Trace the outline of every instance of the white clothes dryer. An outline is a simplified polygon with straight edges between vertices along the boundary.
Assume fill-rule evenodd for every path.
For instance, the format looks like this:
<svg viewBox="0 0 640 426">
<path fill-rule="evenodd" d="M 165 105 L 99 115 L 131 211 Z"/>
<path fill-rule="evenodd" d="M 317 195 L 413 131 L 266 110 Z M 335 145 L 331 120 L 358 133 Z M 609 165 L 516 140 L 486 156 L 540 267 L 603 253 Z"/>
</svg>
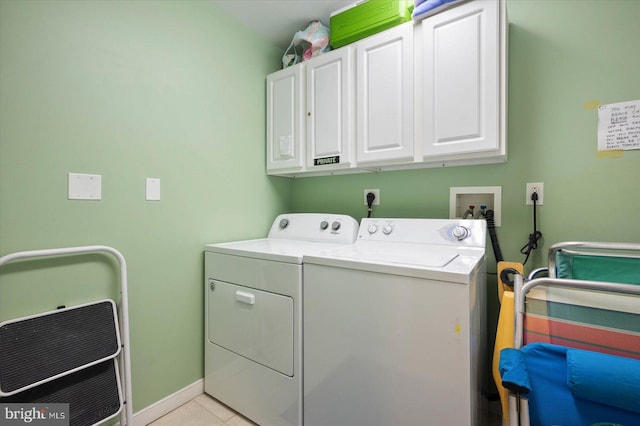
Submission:
<svg viewBox="0 0 640 426">
<path fill-rule="evenodd" d="M 302 426 L 302 314 L 303 256 L 356 241 L 358 222 L 349 216 L 333 214 L 284 214 L 276 218 L 266 238 L 207 245 L 205 251 L 205 392 L 261 425 L 276 426 Z"/>
<path fill-rule="evenodd" d="M 304 426 L 387 425 L 417 426 L 432 425 L 478 426 L 484 423 L 484 406 L 481 389 L 488 374 L 485 309 L 486 262 L 485 257 L 486 221 L 480 220 L 395 219 L 365 219 L 361 221 L 357 243 L 305 256 L 303 318 L 304 338 Z"/>
</svg>

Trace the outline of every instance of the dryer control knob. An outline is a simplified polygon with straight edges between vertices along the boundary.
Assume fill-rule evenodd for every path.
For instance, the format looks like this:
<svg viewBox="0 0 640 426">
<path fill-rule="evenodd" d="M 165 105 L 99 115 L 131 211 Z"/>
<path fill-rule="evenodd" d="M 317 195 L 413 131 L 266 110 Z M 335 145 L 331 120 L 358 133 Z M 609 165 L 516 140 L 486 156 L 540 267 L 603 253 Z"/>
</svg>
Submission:
<svg viewBox="0 0 640 426">
<path fill-rule="evenodd" d="M 367 230 L 369 233 L 370 234 L 375 234 L 377 232 L 378 228 L 375 224 L 373 224 L 369 226 Z"/>
<path fill-rule="evenodd" d="M 336 231 L 340 229 L 341 225 L 340 222 L 336 221 L 335 220 L 332 224 L 332 230 Z"/>
<path fill-rule="evenodd" d="M 327 221 L 322 221 L 320 225 L 321 230 L 326 230 L 328 228 L 329 224 Z"/>
<path fill-rule="evenodd" d="M 283 218 L 279 223 L 279 228 L 281 229 L 285 229 L 289 224 L 289 220 L 285 218 Z"/>
<path fill-rule="evenodd" d="M 469 236 L 469 229 L 463 226 L 457 225 L 459 226 L 455 226 L 452 230 L 452 235 L 459 241 L 463 240 Z"/>
<path fill-rule="evenodd" d="M 382 232 L 386 235 L 388 235 L 393 231 L 393 227 L 390 225 L 384 225 L 382 228 Z"/>
</svg>

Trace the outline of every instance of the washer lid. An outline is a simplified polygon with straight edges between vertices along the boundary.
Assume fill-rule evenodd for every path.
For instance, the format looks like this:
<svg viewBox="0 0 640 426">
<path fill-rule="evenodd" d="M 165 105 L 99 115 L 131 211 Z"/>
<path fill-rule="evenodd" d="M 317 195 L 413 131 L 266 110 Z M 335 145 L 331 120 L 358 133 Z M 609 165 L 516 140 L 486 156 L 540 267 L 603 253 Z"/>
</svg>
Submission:
<svg viewBox="0 0 640 426">
<path fill-rule="evenodd" d="M 475 248 L 460 248 L 425 244 L 360 241 L 353 245 L 342 246 L 304 257 L 304 263 L 374 272 L 463 283 L 468 283 L 471 275 L 479 266 L 484 258 L 484 250 Z"/>
<path fill-rule="evenodd" d="M 421 244 L 403 243 L 369 243 L 360 241 L 353 245 L 345 246 L 322 252 L 321 255 L 347 260 L 384 264 L 412 265 L 418 267 L 427 267 L 440 268 L 444 267 L 461 254 L 458 249 L 446 247 L 435 247 Z"/>
</svg>

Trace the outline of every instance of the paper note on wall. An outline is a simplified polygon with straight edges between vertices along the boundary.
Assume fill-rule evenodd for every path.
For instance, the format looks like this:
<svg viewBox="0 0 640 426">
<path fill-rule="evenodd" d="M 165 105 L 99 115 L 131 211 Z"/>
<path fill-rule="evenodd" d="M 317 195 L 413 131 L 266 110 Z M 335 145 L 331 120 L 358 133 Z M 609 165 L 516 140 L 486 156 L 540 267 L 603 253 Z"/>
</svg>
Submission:
<svg viewBox="0 0 640 426">
<path fill-rule="evenodd" d="M 602 105 L 598 106 L 598 150 L 621 150 L 640 149 L 640 100 Z"/>
</svg>

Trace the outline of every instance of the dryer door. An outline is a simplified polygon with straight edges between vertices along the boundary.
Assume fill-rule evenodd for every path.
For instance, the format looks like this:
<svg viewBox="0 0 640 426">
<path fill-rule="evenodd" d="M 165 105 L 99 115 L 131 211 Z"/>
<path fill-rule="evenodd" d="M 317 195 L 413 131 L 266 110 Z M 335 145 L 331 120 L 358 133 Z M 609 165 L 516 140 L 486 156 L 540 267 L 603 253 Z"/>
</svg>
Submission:
<svg viewBox="0 0 640 426">
<path fill-rule="evenodd" d="M 219 281 L 215 281 L 208 291 L 208 338 L 210 342 L 288 376 L 293 377 L 294 369 L 293 359 L 294 353 L 294 315 L 293 298 Z"/>
</svg>

